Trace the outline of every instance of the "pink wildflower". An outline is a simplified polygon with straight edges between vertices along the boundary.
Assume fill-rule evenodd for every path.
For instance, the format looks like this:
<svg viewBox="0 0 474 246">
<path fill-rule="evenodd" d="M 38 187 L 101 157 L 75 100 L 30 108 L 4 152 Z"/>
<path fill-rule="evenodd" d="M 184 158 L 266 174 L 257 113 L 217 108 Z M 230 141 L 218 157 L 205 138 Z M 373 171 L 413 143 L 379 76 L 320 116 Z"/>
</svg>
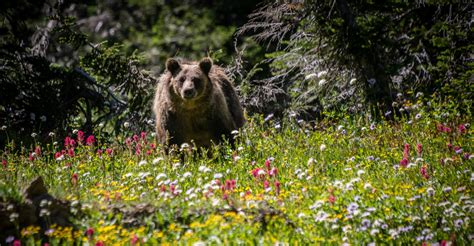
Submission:
<svg viewBox="0 0 474 246">
<path fill-rule="evenodd" d="M 427 167 L 428 166 L 424 165 L 420 168 L 420 172 L 422 176 L 426 179 L 430 179 L 429 178 Z"/>
<path fill-rule="evenodd" d="M 268 158 L 265 162 L 265 167 L 268 169 L 270 169 L 270 161 Z"/>
<path fill-rule="evenodd" d="M 270 186 L 268 181 L 266 179 L 263 184 L 265 190 L 266 189 L 270 187 L 268 186 Z"/>
<path fill-rule="evenodd" d="M 336 198 L 332 193 L 330 194 L 328 199 L 329 203 L 334 204 L 336 200 Z"/>
<path fill-rule="evenodd" d="M 92 228 L 88 228 L 85 233 L 88 238 L 91 238 L 92 237 L 94 233 L 94 229 Z"/>
<path fill-rule="evenodd" d="M 139 137 L 135 134 L 134 136 L 133 134 L 133 140 L 134 142 L 138 142 L 139 141 Z"/>
<path fill-rule="evenodd" d="M 416 147 L 417 149 L 417 153 L 420 157 L 421 156 L 423 148 L 421 144 L 419 142 Z"/>
<path fill-rule="evenodd" d="M 5 168 L 7 167 L 7 162 L 4 158 L 2 161 L 2 165 L 4 169 Z"/>
<path fill-rule="evenodd" d="M 278 169 L 275 167 L 271 168 L 268 172 L 268 175 L 271 176 L 276 176 L 278 172 Z"/>
<path fill-rule="evenodd" d="M 450 143 L 448 143 L 447 146 L 449 150 L 452 150 L 453 149 L 453 145 Z"/>
<path fill-rule="evenodd" d="M 141 153 L 141 145 L 137 143 L 135 149 L 135 153 L 136 155 L 140 155 Z"/>
<path fill-rule="evenodd" d="M 403 154 L 404 158 L 408 159 L 409 156 L 410 146 L 409 144 L 405 144 L 404 147 L 404 152 Z"/>
<path fill-rule="evenodd" d="M 461 154 L 463 150 L 462 149 L 461 147 L 457 146 L 456 147 L 455 145 L 454 150 L 456 154 Z"/>
<path fill-rule="evenodd" d="M 94 144 L 96 141 L 94 136 L 92 135 L 91 135 L 87 138 L 86 143 L 89 147 L 90 146 L 94 145 Z"/>
<path fill-rule="evenodd" d="M 107 148 L 106 151 L 107 155 L 110 156 L 113 154 L 113 150 L 111 148 Z"/>
<path fill-rule="evenodd" d="M 136 234 L 134 234 L 131 240 L 131 244 L 134 245 L 138 244 L 136 243 L 139 242 L 139 239 Z"/>
<path fill-rule="evenodd" d="M 131 145 L 132 139 L 128 137 L 127 139 L 126 137 L 125 143 L 129 148 Z"/>
<path fill-rule="evenodd" d="M 62 153 L 61 152 L 57 152 L 54 154 L 54 158 L 57 159 L 62 156 Z"/>
<path fill-rule="evenodd" d="M 400 165 L 403 167 L 407 167 L 408 163 L 408 159 L 404 158 L 400 161 Z"/>
<path fill-rule="evenodd" d="M 280 182 L 279 181 L 275 181 L 274 183 L 276 194 L 279 195 L 280 191 Z"/>
<path fill-rule="evenodd" d="M 37 156 L 41 155 L 41 147 L 40 146 L 36 146 L 35 151 L 35 152 Z"/>
<path fill-rule="evenodd" d="M 83 144 L 84 138 L 84 132 L 80 130 L 77 132 L 77 139 L 78 143 Z"/>
<path fill-rule="evenodd" d="M 458 132 L 462 134 L 467 132 L 467 130 L 464 124 L 460 124 L 458 127 Z"/>
<path fill-rule="evenodd" d="M 70 149 L 68 149 L 68 154 L 70 157 L 74 157 L 75 155 L 74 149 L 72 148 Z"/>
</svg>

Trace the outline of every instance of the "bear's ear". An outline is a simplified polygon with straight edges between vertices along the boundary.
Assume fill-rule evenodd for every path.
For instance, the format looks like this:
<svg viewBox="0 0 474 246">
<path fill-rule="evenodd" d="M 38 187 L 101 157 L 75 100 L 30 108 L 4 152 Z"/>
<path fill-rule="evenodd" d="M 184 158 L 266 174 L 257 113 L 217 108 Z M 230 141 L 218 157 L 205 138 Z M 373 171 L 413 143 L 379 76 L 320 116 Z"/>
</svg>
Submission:
<svg viewBox="0 0 474 246">
<path fill-rule="evenodd" d="M 211 59 L 212 58 L 206 57 L 204 58 L 199 62 L 199 66 L 203 72 L 207 75 L 211 69 L 211 68 L 213 64 L 213 63 Z"/>
<path fill-rule="evenodd" d="M 173 76 L 177 74 L 180 71 L 181 67 L 179 61 L 173 58 L 168 58 L 166 62 L 166 69 L 171 72 Z"/>
</svg>

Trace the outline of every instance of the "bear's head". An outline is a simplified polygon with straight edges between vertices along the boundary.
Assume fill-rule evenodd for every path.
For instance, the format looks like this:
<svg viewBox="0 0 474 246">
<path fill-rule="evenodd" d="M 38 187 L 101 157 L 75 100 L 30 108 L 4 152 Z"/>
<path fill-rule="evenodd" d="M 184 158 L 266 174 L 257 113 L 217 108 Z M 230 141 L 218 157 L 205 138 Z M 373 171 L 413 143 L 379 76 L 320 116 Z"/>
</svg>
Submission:
<svg viewBox="0 0 474 246">
<path fill-rule="evenodd" d="M 208 76 L 213 64 L 212 60 L 209 58 L 204 58 L 198 63 L 182 63 L 176 59 L 171 58 L 166 61 L 166 69 L 172 74 L 171 81 L 171 85 L 173 90 L 175 94 L 179 96 L 183 101 L 190 102 L 194 101 L 202 97 L 209 85 L 210 85 L 209 76 Z"/>
</svg>

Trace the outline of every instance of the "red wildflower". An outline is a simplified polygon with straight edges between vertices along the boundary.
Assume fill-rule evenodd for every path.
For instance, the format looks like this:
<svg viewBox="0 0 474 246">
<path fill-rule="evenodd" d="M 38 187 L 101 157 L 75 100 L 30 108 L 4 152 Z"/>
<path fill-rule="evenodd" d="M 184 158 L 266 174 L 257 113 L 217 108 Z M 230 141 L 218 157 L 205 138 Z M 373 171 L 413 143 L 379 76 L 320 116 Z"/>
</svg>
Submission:
<svg viewBox="0 0 474 246">
<path fill-rule="evenodd" d="M 14 246 L 21 246 L 21 241 L 19 240 L 14 240 L 13 245 Z"/>
<path fill-rule="evenodd" d="M 265 190 L 266 189 L 270 187 L 268 186 L 270 186 L 268 181 L 266 179 L 263 184 Z"/>
<path fill-rule="evenodd" d="M 416 147 L 417 151 L 417 153 L 420 157 L 422 153 L 423 148 L 422 145 L 422 144 L 418 143 Z"/>
<path fill-rule="evenodd" d="M 135 153 L 136 155 L 140 155 L 141 151 L 141 145 L 137 143 L 136 147 L 135 148 Z"/>
<path fill-rule="evenodd" d="M 408 159 L 404 158 L 400 161 L 400 165 L 403 167 L 407 167 L 408 163 Z"/>
<path fill-rule="evenodd" d="M 173 195 L 175 192 L 175 185 L 174 184 L 170 184 L 170 191 Z"/>
<path fill-rule="evenodd" d="M 139 137 L 135 134 L 134 136 L 133 134 L 133 140 L 134 142 L 138 142 L 139 141 Z"/>
<path fill-rule="evenodd" d="M 336 198 L 332 193 L 330 194 L 328 199 L 329 203 L 334 204 L 335 200 L 336 202 Z"/>
<path fill-rule="evenodd" d="M 75 155 L 74 149 L 72 148 L 70 149 L 68 149 L 68 154 L 70 157 L 74 157 Z"/>
<path fill-rule="evenodd" d="M 278 172 L 278 169 L 274 167 L 272 169 L 268 171 L 268 175 L 271 176 L 276 176 Z"/>
<path fill-rule="evenodd" d="M 280 182 L 279 181 L 275 181 L 274 183 L 275 189 L 277 196 L 280 192 Z"/>
<path fill-rule="evenodd" d="M 144 140 L 146 139 L 146 133 L 145 132 L 141 132 L 140 136 L 141 134 L 141 139 Z"/>
<path fill-rule="evenodd" d="M 77 132 L 77 141 L 81 144 L 83 143 L 84 139 L 84 132 L 80 130 Z"/>
<path fill-rule="evenodd" d="M 113 150 L 111 148 L 107 148 L 106 151 L 107 155 L 110 156 L 113 154 Z"/>
<path fill-rule="evenodd" d="M 265 167 L 268 169 L 270 169 L 270 161 L 268 158 L 265 162 Z"/>
<path fill-rule="evenodd" d="M 62 156 L 62 153 L 61 152 L 57 152 L 54 154 L 54 158 L 57 159 Z"/>
<path fill-rule="evenodd" d="M 33 161 L 35 158 L 35 154 L 33 151 L 31 154 L 30 152 L 29 159 L 31 161 Z"/>
<path fill-rule="evenodd" d="M 440 132 L 442 132 L 444 128 L 444 125 L 442 124 L 437 124 L 437 130 Z"/>
<path fill-rule="evenodd" d="M 88 228 L 85 233 L 88 238 L 91 238 L 92 237 L 94 233 L 94 229 L 92 228 Z"/>
<path fill-rule="evenodd" d="M 420 170 L 421 175 L 426 179 L 429 179 L 428 171 L 427 170 L 427 166 L 425 165 L 423 165 Z"/>
<path fill-rule="evenodd" d="M 104 246 L 104 243 L 102 241 L 98 241 L 95 245 L 96 246 Z"/>
<path fill-rule="evenodd" d="M 160 192 L 165 192 L 167 190 L 165 185 L 162 185 L 160 190 L 162 191 Z"/>
<path fill-rule="evenodd" d="M 467 132 L 467 130 L 464 124 L 460 124 L 458 127 L 458 132 L 462 134 Z"/>
<path fill-rule="evenodd" d="M 71 180 L 73 185 L 75 185 L 73 186 L 77 185 L 78 179 L 78 174 L 77 173 L 73 173 L 72 176 L 72 180 Z"/>
<path fill-rule="evenodd" d="M 126 138 L 125 143 L 129 148 L 131 145 L 132 139 L 130 138 Z"/>
<path fill-rule="evenodd" d="M 153 143 L 151 143 L 150 146 L 151 149 L 155 150 L 156 149 L 156 145 Z"/>
<path fill-rule="evenodd" d="M 257 178 L 258 176 L 258 174 L 261 169 L 260 168 L 256 168 L 251 171 L 253 176 L 255 177 L 253 178 Z"/>
<path fill-rule="evenodd" d="M 448 143 L 447 146 L 449 150 L 452 150 L 453 149 L 453 145 L 450 143 Z"/>
<path fill-rule="evenodd" d="M 69 137 L 66 137 L 64 141 L 64 145 L 66 148 L 70 148 L 71 146 L 71 148 L 75 147 L 76 143 L 77 142 L 73 139 Z"/>
<path fill-rule="evenodd" d="M 404 147 L 404 155 L 403 153 L 404 158 L 408 159 L 409 156 L 410 146 L 409 144 L 405 144 Z"/>
<path fill-rule="evenodd" d="M 235 180 L 226 180 L 225 183 L 225 189 L 228 190 L 233 190 L 235 188 L 236 182 Z"/>
<path fill-rule="evenodd" d="M 92 146 L 96 141 L 94 136 L 92 135 L 91 135 L 87 138 L 86 143 L 88 146 Z"/>
<path fill-rule="evenodd" d="M 139 241 L 139 239 L 136 234 L 134 234 L 131 240 L 131 244 L 134 245 Z"/>
<path fill-rule="evenodd" d="M 7 162 L 4 158 L 2 161 L 2 165 L 5 169 L 7 166 Z"/>
<path fill-rule="evenodd" d="M 35 152 L 37 156 L 41 155 L 41 148 L 42 147 L 38 146 L 35 148 Z"/>
<path fill-rule="evenodd" d="M 97 155 L 100 157 L 102 157 L 102 153 L 103 153 L 102 149 L 98 149 L 97 151 Z"/>
</svg>

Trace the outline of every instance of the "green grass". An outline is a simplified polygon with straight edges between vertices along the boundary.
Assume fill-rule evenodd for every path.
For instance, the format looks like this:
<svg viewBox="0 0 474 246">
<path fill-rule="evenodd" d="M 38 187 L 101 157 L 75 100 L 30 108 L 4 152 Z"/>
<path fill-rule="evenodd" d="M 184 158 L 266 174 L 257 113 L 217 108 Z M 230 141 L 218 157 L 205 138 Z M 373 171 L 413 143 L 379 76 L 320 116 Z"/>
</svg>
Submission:
<svg viewBox="0 0 474 246">
<path fill-rule="evenodd" d="M 417 109 L 409 117 L 390 122 L 374 123 L 364 116 L 329 119 L 314 125 L 291 118 L 276 123 L 273 119 L 265 122 L 259 117 L 250 118 L 246 125 L 236 136 L 237 143 L 234 151 L 227 145 L 216 148 L 207 158 L 185 154 L 184 158 L 162 155 L 159 146 L 155 149 L 149 146 L 155 141 L 151 133 L 146 133 L 146 142 L 141 138 L 127 145 L 124 137 L 117 139 L 102 139 L 99 132 L 93 146 L 79 145 L 74 148 L 74 157 L 54 158 L 55 153 L 64 149 L 63 140 L 51 137 L 51 144 L 41 146 L 41 154 L 29 161 L 29 156 L 36 146 L 24 147 L 22 151 L 14 152 L 11 144 L 0 155 L 8 163 L 0 171 L 0 194 L 6 202 L 22 200 L 21 191 L 33 178 L 42 175 L 52 196 L 73 202 L 74 228 L 59 228 L 53 224 L 47 232 L 50 244 L 79 242 L 116 244 L 192 244 L 198 242 L 212 243 L 273 244 L 280 242 L 311 244 L 341 244 L 345 242 L 358 244 L 395 242 L 406 244 L 436 243 L 444 240 L 466 245 L 473 237 L 472 223 L 474 204 L 472 190 L 474 178 L 473 167 L 471 118 L 451 112 Z M 25 243 L 38 242 L 44 231 L 20 227 L 14 237 Z M 407 168 L 400 166 L 406 143 L 409 147 Z M 450 133 L 437 130 L 439 123 L 451 128 Z M 139 204 L 147 204 L 146 213 L 139 209 Z M 461 124 L 468 126 L 464 132 L 458 131 Z M 137 143 L 141 145 L 140 154 L 135 153 Z M 107 148 L 113 149 L 113 155 L 106 154 Z M 417 144 L 421 144 L 422 152 L 417 151 Z M 104 152 L 100 156 L 96 153 L 99 148 Z M 268 175 L 271 169 L 276 170 L 276 174 Z M 76 139 L 78 135 L 71 133 L 70 137 Z M 92 235 L 86 236 L 88 228 Z M 415 117 L 418 112 L 422 118 Z"/>
</svg>

